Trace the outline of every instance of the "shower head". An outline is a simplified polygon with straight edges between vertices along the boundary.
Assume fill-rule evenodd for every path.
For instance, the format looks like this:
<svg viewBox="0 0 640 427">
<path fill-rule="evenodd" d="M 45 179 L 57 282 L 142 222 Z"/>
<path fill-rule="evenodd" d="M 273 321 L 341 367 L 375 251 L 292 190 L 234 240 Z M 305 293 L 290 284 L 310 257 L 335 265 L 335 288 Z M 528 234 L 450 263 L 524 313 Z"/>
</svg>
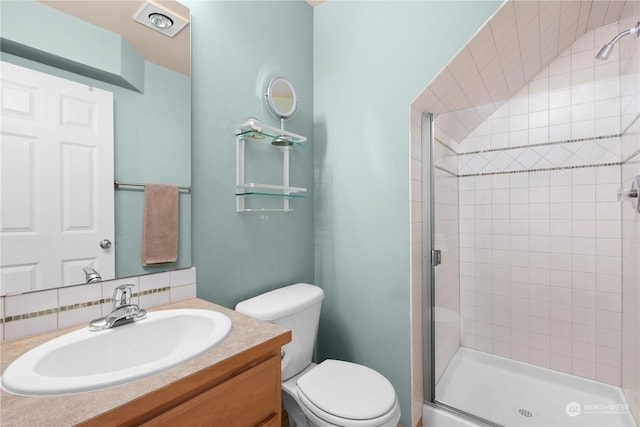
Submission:
<svg viewBox="0 0 640 427">
<path fill-rule="evenodd" d="M 625 36 L 631 34 L 635 34 L 637 38 L 640 37 L 640 22 L 638 22 L 635 27 L 633 27 L 620 33 L 613 38 L 612 41 L 603 46 L 597 54 L 596 57 L 597 59 L 604 60 L 608 59 L 615 44 L 621 38 Z"/>
<path fill-rule="evenodd" d="M 610 43 L 608 43 L 602 47 L 598 53 L 597 52 L 596 58 L 600 60 L 604 60 L 608 59 L 610 55 L 613 48 L 614 44 Z"/>
</svg>

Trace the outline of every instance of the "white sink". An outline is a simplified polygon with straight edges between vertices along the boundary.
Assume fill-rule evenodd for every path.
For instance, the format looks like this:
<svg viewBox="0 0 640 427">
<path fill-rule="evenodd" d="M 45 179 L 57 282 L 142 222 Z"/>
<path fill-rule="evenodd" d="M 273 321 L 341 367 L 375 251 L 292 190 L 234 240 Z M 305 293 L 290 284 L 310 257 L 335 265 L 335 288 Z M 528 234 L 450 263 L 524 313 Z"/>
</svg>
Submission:
<svg viewBox="0 0 640 427">
<path fill-rule="evenodd" d="M 139 379 L 178 365 L 204 352 L 223 340 L 231 329 L 231 320 L 224 314 L 215 311 L 195 309 L 178 309 L 152 312 L 143 320 L 106 330 L 91 332 L 86 328 L 69 333 L 47 342 L 29 351 L 14 361 L 3 373 L 1 381 L 2 388 L 11 393 L 26 395 L 54 395 L 81 392 L 103 388 Z"/>
</svg>

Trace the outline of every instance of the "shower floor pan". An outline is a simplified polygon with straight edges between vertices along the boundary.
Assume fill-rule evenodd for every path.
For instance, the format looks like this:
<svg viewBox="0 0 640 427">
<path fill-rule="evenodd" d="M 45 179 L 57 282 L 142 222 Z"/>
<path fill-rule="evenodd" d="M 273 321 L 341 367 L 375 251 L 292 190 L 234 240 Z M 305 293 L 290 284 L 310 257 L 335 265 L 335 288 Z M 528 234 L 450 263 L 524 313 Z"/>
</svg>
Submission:
<svg viewBox="0 0 640 427">
<path fill-rule="evenodd" d="M 436 395 L 437 401 L 504 426 L 553 426 L 636 427 L 621 388 L 474 350 L 460 347 L 436 385 Z"/>
</svg>

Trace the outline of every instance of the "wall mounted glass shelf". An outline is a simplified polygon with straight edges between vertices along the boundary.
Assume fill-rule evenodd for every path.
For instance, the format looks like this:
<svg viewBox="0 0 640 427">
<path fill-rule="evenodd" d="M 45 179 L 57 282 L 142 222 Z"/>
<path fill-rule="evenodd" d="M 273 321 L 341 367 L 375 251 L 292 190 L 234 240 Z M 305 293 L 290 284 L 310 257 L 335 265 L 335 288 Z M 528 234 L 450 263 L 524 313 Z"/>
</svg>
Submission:
<svg viewBox="0 0 640 427">
<path fill-rule="evenodd" d="M 246 183 L 236 185 L 236 196 L 257 195 L 267 196 L 299 198 L 305 197 L 305 194 L 300 193 L 306 193 L 307 189 L 305 188 L 255 183 Z"/>
<path fill-rule="evenodd" d="M 236 212 L 293 212 L 289 205 L 291 199 L 305 197 L 306 188 L 289 186 L 289 180 L 290 153 L 294 145 L 302 145 L 307 141 L 306 137 L 285 131 L 282 127 L 278 129 L 264 124 L 254 118 L 250 118 L 236 130 L 236 159 L 237 163 L 236 182 Z M 245 144 L 247 140 L 257 141 L 283 148 L 282 152 L 282 180 L 280 185 L 251 182 L 245 183 Z M 259 205 L 254 207 L 250 204 Z M 276 206 L 280 203 L 282 207 Z"/>
<path fill-rule="evenodd" d="M 256 212 L 263 213 L 276 212 L 280 212 L 289 213 L 295 211 L 292 209 L 281 209 L 255 208 L 241 208 L 243 209 L 238 209 L 237 212 Z"/>
<path fill-rule="evenodd" d="M 306 137 L 281 129 L 266 125 L 253 118 L 249 118 L 245 123 L 236 130 L 236 137 L 244 138 L 275 145 L 285 146 L 288 144 L 279 144 L 272 141 L 276 140 L 287 141 L 294 145 L 303 145 L 307 141 Z"/>
</svg>

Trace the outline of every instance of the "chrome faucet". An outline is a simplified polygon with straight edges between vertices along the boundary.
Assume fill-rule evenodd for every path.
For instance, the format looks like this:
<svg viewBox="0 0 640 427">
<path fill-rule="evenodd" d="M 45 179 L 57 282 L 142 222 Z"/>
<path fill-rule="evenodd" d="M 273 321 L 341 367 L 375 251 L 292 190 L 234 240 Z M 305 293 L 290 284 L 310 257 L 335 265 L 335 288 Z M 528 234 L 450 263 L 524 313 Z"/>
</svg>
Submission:
<svg viewBox="0 0 640 427">
<path fill-rule="evenodd" d="M 91 321 L 89 327 L 89 331 L 97 331 L 112 328 L 143 319 L 147 314 L 145 310 L 140 308 L 137 304 L 132 304 L 131 299 L 132 293 L 131 288 L 135 285 L 131 284 L 126 284 L 116 287 L 112 298 L 113 302 L 112 307 L 112 311 L 104 317 Z"/>
<path fill-rule="evenodd" d="M 102 281 L 101 275 L 94 269 L 90 267 L 83 268 L 86 276 L 86 283 L 88 284 Z"/>
</svg>

